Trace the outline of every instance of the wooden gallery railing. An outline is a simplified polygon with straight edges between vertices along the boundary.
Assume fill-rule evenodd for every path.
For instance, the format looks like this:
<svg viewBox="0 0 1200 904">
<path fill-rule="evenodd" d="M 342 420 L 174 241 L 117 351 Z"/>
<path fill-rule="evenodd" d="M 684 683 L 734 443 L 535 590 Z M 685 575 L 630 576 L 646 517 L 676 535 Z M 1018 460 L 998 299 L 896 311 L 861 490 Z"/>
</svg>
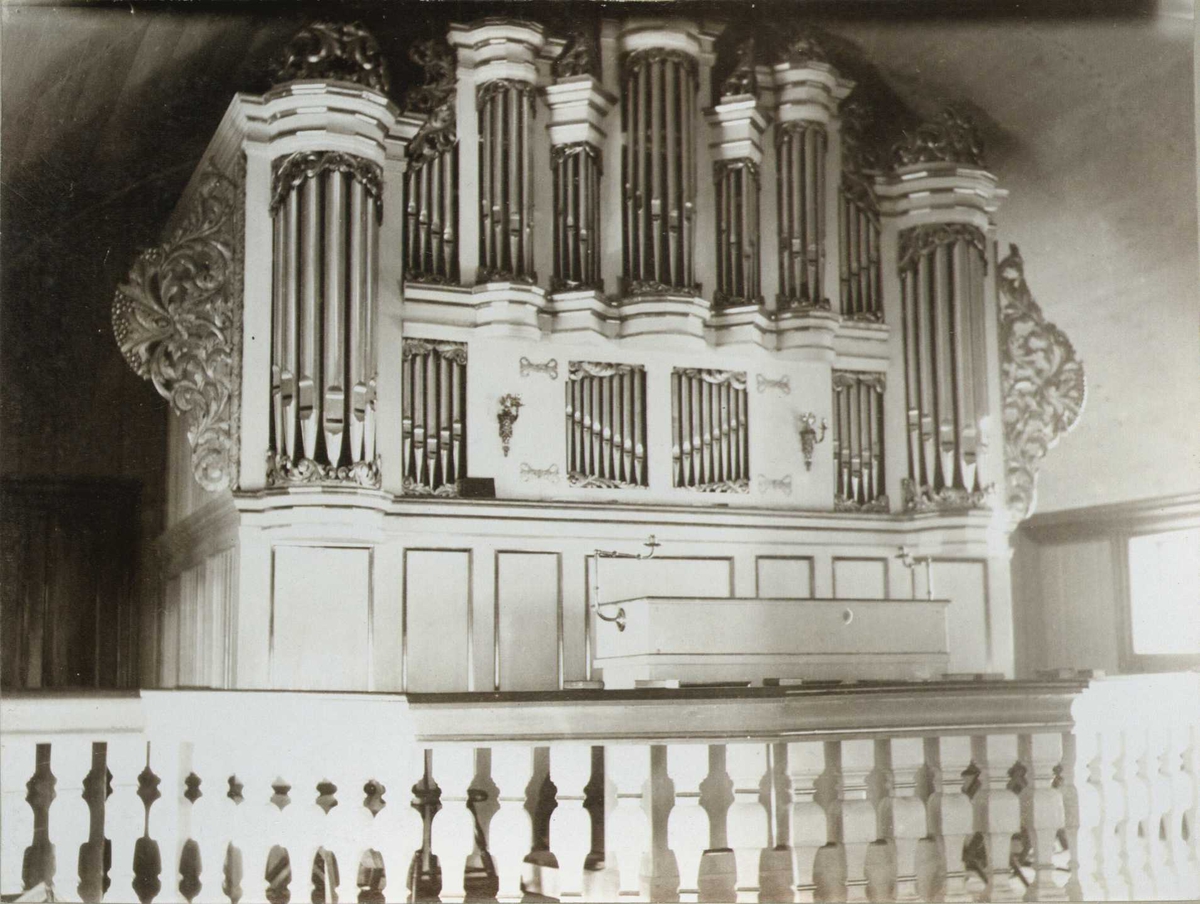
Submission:
<svg viewBox="0 0 1200 904">
<path fill-rule="evenodd" d="M 1195 899 L 1200 892 L 1197 776 L 1200 769 L 1200 675 L 1170 675 L 1081 681 L 940 683 L 931 684 L 413 697 L 275 692 L 149 691 L 123 696 L 29 694 L 4 700 L 1 894 L 50 892 L 56 900 L 188 901 L 607 900 L 795 901 Z"/>
</svg>

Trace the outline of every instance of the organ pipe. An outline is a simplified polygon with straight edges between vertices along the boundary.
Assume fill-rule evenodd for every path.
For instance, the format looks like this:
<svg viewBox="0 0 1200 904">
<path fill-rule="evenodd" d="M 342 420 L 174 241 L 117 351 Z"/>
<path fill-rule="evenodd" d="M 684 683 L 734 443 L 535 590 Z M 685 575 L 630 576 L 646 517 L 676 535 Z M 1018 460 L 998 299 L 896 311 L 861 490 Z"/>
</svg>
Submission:
<svg viewBox="0 0 1200 904">
<path fill-rule="evenodd" d="M 983 353 L 983 325 L 981 317 L 986 269 L 985 244 L 982 232 L 972 225 L 951 224 L 915 227 L 901 232 L 899 266 L 902 290 L 902 332 L 906 381 L 908 476 L 906 483 L 907 505 L 919 508 L 932 504 L 979 504 L 985 492 L 978 467 L 980 420 L 986 414 L 982 385 L 985 365 Z"/>
<path fill-rule="evenodd" d="M 822 276 L 825 254 L 824 196 L 827 137 L 823 125 L 805 121 L 792 121 L 780 125 L 777 130 L 777 205 L 779 233 L 779 308 L 829 308 Z"/>
<path fill-rule="evenodd" d="M 882 373 L 835 371 L 833 375 L 833 441 L 832 448 L 836 476 L 835 511 L 889 511 L 885 488 L 883 436 L 883 398 L 885 379 Z"/>
<path fill-rule="evenodd" d="M 756 164 L 750 159 L 721 160 L 714 165 L 716 192 L 716 227 L 717 289 L 713 296 L 717 306 L 758 303 L 761 299 L 760 258 L 759 173 Z"/>
<path fill-rule="evenodd" d="M 692 249 L 695 213 L 695 163 L 691 145 L 694 135 L 698 64 L 683 52 L 653 48 L 633 52 L 626 58 L 622 100 L 622 122 L 625 139 L 622 162 L 624 247 L 623 256 L 627 292 L 632 295 L 670 291 L 695 292 Z"/>
<path fill-rule="evenodd" d="M 510 280 L 536 282 L 533 266 L 533 186 L 530 179 L 531 127 L 535 112 L 533 85 L 507 79 L 497 79 L 480 86 L 477 96 L 479 135 L 480 206 L 479 272 L 476 281 Z"/>
<path fill-rule="evenodd" d="M 275 163 L 271 211 L 273 220 L 272 359 L 272 404 L 270 484 L 322 481 L 347 482 L 377 487 L 380 478 L 374 454 L 375 360 L 373 345 L 378 233 L 382 184 L 380 167 L 366 160 L 339 152 L 300 152 Z"/>
<path fill-rule="evenodd" d="M 566 425 L 568 475 L 571 485 L 591 487 L 627 488 L 648 486 L 646 451 L 646 377 L 644 367 L 633 365 L 572 361 L 566 388 Z"/>
<path fill-rule="evenodd" d="M 554 209 L 553 256 L 553 289 L 601 288 L 599 239 L 602 231 L 600 215 L 600 179 L 602 174 L 599 149 L 589 141 L 555 145 L 552 151 Z"/>
<path fill-rule="evenodd" d="M 673 370 L 671 379 L 673 480 L 675 486 L 706 492 L 749 492 L 749 433 L 747 419 L 747 385 L 745 372 L 689 368 Z"/>
</svg>

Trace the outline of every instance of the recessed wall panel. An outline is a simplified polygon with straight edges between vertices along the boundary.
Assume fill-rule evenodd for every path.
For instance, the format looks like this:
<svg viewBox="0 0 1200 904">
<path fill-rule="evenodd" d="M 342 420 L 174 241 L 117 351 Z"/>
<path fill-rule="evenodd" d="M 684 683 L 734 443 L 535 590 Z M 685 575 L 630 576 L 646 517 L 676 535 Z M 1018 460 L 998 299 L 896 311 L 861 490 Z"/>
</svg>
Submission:
<svg viewBox="0 0 1200 904">
<path fill-rule="evenodd" d="M 369 678 L 370 550 L 362 548 L 276 546 L 274 550 L 270 676 L 273 688 L 327 690 L 367 690 Z"/>
<path fill-rule="evenodd" d="M 545 690 L 558 688 L 559 612 L 560 598 L 560 556 L 556 553 L 522 552 L 497 552 L 496 557 L 496 592 L 500 690 Z"/>
<path fill-rule="evenodd" d="M 986 564 L 981 561 L 935 561 L 933 568 L 935 598 L 951 600 L 947 612 L 950 657 L 949 672 L 981 672 L 989 670 L 991 640 L 988 622 L 988 609 Z"/>
<path fill-rule="evenodd" d="M 601 559 L 599 568 L 600 584 L 599 601 L 610 601 L 650 596 L 676 596 L 714 598 L 733 597 L 733 560 L 729 558 L 686 558 L 656 557 L 648 560 L 620 559 Z M 594 570 L 596 559 L 589 557 L 587 563 L 589 601 L 592 597 L 595 579 Z M 629 552 L 638 551 L 630 547 Z"/>
<path fill-rule="evenodd" d="M 404 592 L 406 671 L 407 690 L 413 692 L 462 692 L 469 690 L 469 636 L 471 596 L 471 553 L 466 550 L 428 550 L 408 549 L 405 554 Z"/>
<path fill-rule="evenodd" d="M 760 598 L 813 598 L 813 560 L 808 557 L 783 557 L 761 556 L 756 558 L 756 596 Z"/>
<path fill-rule="evenodd" d="M 836 599 L 888 599 L 887 584 L 887 560 L 880 558 L 846 558 L 833 560 L 833 594 Z"/>
</svg>

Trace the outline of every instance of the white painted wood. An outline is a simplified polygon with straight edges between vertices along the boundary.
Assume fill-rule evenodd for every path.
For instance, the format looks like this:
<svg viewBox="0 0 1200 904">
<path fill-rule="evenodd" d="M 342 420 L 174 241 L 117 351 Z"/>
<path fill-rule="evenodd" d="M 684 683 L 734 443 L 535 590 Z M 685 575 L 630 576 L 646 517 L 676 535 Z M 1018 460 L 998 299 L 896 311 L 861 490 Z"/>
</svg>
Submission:
<svg viewBox="0 0 1200 904">
<path fill-rule="evenodd" d="M 813 562 L 812 558 L 792 557 L 770 557 L 760 556 L 756 558 L 757 586 L 755 595 L 766 598 L 784 598 L 805 599 L 813 597 Z"/>
<path fill-rule="evenodd" d="M 370 552 L 366 549 L 277 546 L 274 550 L 274 582 L 273 587 L 271 677 L 274 686 L 303 689 L 366 690 L 369 679 L 369 636 Z"/>
<path fill-rule="evenodd" d="M 888 594 L 888 583 L 889 563 L 887 559 L 879 558 L 862 559 L 836 558 L 832 562 L 833 572 L 833 597 L 840 599 L 886 599 Z"/>
<path fill-rule="evenodd" d="M 411 692 L 461 691 L 468 689 L 468 613 L 470 605 L 471 556 L 468 552 L 427 549 L 408 549 L 405 556 L 404 602 L 406 618 L 406 689 Z"/>
<path fill-rule="evenodd" d="M 501 690 L 530 690 L 558 686 L 558 610 L 560 599 L 559 556 L 549 553 L 497 552 L 496 578 L 497 606 L 500 614 L 499 631 L 500 685 Z"/>
</svg>

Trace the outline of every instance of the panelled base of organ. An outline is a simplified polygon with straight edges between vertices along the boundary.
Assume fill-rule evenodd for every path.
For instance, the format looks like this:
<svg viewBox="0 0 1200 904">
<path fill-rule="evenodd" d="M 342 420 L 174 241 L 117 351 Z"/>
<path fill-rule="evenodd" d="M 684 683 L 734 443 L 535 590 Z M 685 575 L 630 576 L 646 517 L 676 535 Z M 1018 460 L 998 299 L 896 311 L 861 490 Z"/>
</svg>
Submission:
<svg viewBox="0 0 1200 904">
<path fill-rule="evenodd" d="M 704 492 L 748 492 L 750 481 L 747 383 L 745 372 L 698 369 L 676 369 L 671 373 L 673 486 Z"/>
</svg>

